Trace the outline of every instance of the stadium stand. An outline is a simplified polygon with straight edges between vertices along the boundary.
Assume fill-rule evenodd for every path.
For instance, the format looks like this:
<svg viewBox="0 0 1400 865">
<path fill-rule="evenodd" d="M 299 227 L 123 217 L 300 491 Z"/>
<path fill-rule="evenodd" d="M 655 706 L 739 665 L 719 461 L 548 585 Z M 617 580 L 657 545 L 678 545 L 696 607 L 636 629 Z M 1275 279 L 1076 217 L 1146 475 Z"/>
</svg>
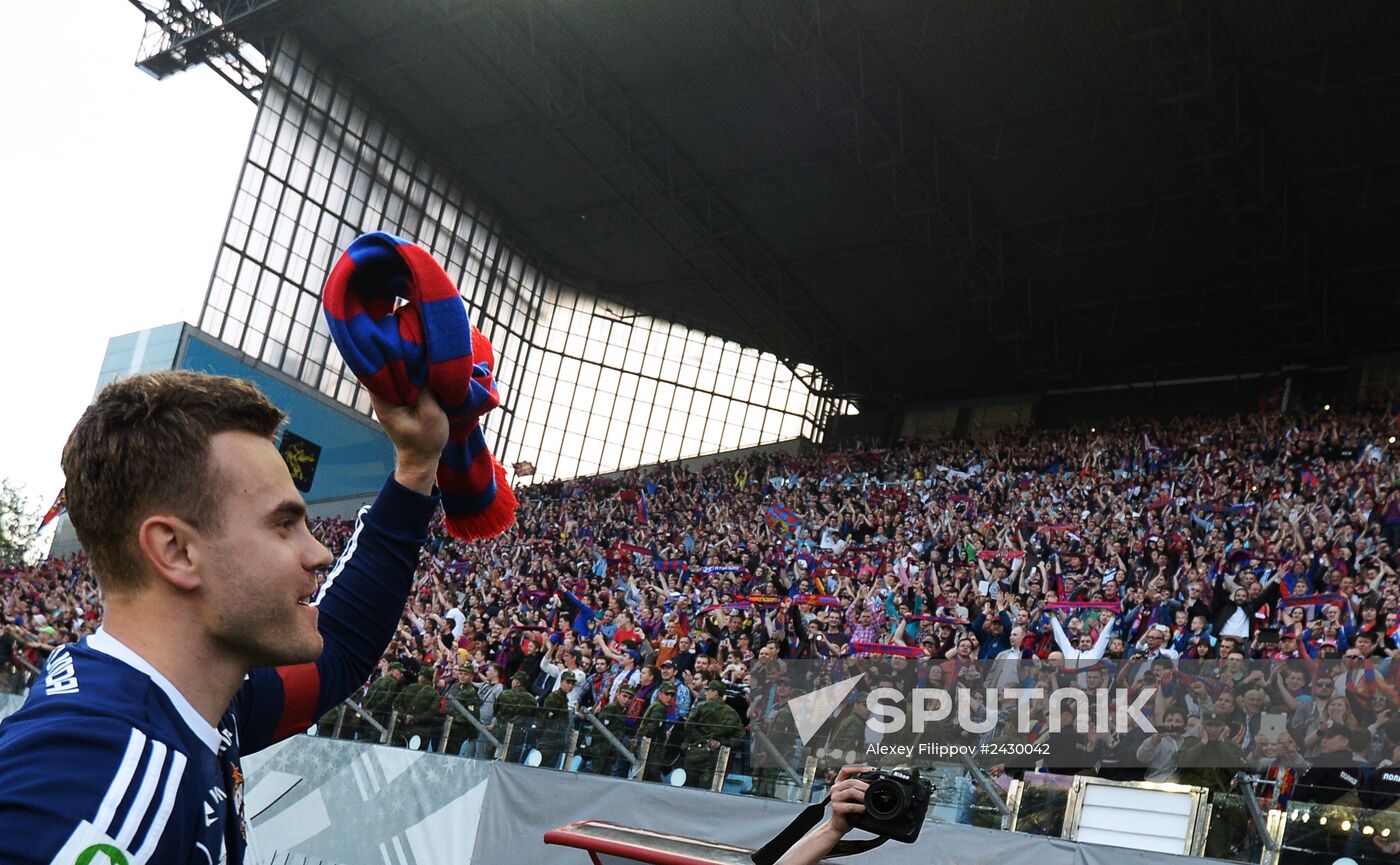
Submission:
<svg viewBox="0 0 1400 865">
<path fill-rule="evenodd" d="M 985 442 L 904 442 L 897 447 L 719 461 L 695 473 L 669 467 L 527 487 L 517 528 L 491 543 L 459 543 L 437 524 L 420 565 L 420 586 L 381 668 L 399 663 L 409 684 L 427 669 L 434 689 L 445 689 L 461 668 L 481 683 L 494 664 L 501 684 L 524 671 L 526 688 L 540 701 L 558 688 L 561 668 L 582 670 L 569 708 L 600 710 L 628 683 L 650 702 L 664 679 L 678 686 L 682 716 L 702 697 L 705 683 L 719 678 L 740 715 L 750 714 L 743 691 L 749 667 L 767 651 L 781 658 L 851 654 L 851 644 L 905 644 L 927 658 L 955 658 L 963 641 L 983 660 L 1009 648 L 1009 632 L 992 635 L 986 625 L 1004 613 L 1027 634 L 1020 654 L 1052 659 L 1059 650 L 1045 599 L 1107 600 L 1122 623 L 1105 655 L 1127 659 L 1165 629 L 1156 651 L 1186 658 L 1215 658 L 1231 640 L 1252 658 L 1325 658 L 1365 648 L 1378 662 L 1396 653 L 1400 511 L 1389 412 L 1213 419 L 1089 430 L 1015 430 Z M 100 605 L 83 559 L 51 560 L 4 574 L 3 610 L 10 657 L 37 667 L 50 649 L 92 631 Z M 338 554 L 350 537 L 351 522 L 325 518 L 314 530 Z M 1278 590 L 1286 580 L 1293 595 L 1340 595 L 1344 603 L 1292 607 Z M 1091 611 L 1067 629 L 1098 638 L 1099 618 Z M 785 599 L 768 609 L 734 600 L 757 593 Z M 840 607 L 800 603 L 823 594 L 840 600 Z M 1267 628 L 1280 628 L 1282 643 L 1256 640 Z"/>
</svg>

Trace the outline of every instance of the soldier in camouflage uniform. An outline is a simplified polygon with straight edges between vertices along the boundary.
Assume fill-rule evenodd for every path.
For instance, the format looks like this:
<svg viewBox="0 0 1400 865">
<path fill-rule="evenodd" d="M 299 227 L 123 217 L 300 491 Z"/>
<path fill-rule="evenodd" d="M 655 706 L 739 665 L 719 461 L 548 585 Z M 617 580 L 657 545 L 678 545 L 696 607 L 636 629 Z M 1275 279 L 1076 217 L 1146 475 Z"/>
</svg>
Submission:
<svg viewBox="0 0 1400 865">
<path fill-rule="evenodd" d="M 1249 760 L 1229 735 L 1228 716 L 1212 711 L 1204 711 L 1201 715 L 1200 738 L 1190 739 L 1178 750 L 1176 758 L 1177 765 L 1176 782 L 1189 785 L 1207 787 L 1214 793 L 1224 793 L 1230 791 L 1234 774 L 1249 765 Z M 1239 826 L 1245 817 L 1240 804 L 1227 801 L 1216 802 L 1215 815 L 1206 841 L 1206 855 L 1213 858 L 1225 858 L 1229 855 L 1232 842 L 1233 827 Z M 1324 858 L 1326 862 L 1342 855 L 1339 851 Z"/>
<path fill-rule="evenodd" d="M 642 739 L 649 739 L 651 743 L 643 776 L 644 780 L 660 781 L 663 775 L 676 765 L 679 756 L 684 727 L 684 719 L 679 718 L 676 702 L 677 686 L 674 682 L 665 682 L 659 688 L 656 701 L 650 704 L 643 714 L 639 723 L 638 749 Z"/>
<path fill-rule="evenodd" d="M 534 738 L 534 728 L 538 719 L 538 702 L 527 686 L 530 676 L 521 669 L 512 676 L 512 687 L 502 692 L 496 699 L 495 716 L 492 729 L 497 738 L 504 736 L 507 724 L 513 724 L 514 728 L 509 752 L 504 759 L 511 760 L 512 756 L 524 754 Z"/>
<path fill-rule="evenodd" d="M 402 664 L 395 662 L 390 664 L 386 673 L 371 684 L 361 707 L 383 726 L 387 727 L 404 675 L 404 668 Z M 358 731 L 359 737 L 378 741 L 380 734 L 374 728 L 365 723 Z"/>
<path fill-rule="evenodd" d="M 542 766 L 554 768 L 565 751 L 567 740 L 571 726 L 571 715 L 569 709 L 569 696 L 576 687 L 581 675 L 575 675 L 579 671 L 569 670 L 563 672 L 559 681 L 559 687 L 546 696 L 542 704 L 540 716 L 539 747 L 542 754 Z"/>
<path fill-rule="evenodd" d="M 721 680 L 711 680 L 706 686 L 706 699 L 693 707 L 686 725 L 684 764 L 687 776 L 686 786 L 707 788 L 711 785 L 716 767 L 719 747 L 727 745 L 733 750 L 741 746 L 745 732 L 743 722 L 733 708 L 724 702 L 725 686 Z"/>
<path fill-rule="evenodd" d="M 864 700 L 857 700 L 846 711 L 844 715 L 838 723 L 829 743 L 827 756 L 822 760 L 822 766 L 834 773 L 850 763 L 860 764 L 866 760 L 866 721 L 870 715 L 869 708 Z"/>
<path fill-rule="evenodd" d="M 595 725 L 589 744 L 589 752 L 592 773 L 602 775 L 626 776 L 625 763 L 612 744 Z M 625 707 L 635 694 L 632 686 L 624 685 L 618 689 L 616 699 L 612 700 L 595 715 L 600 723 L 621 742 L 625 734 Z"/>
<path fill-rule="evenodd" d="M 803 770 L 803 758 L 795 753 L 800 743 L 795 724 L 788 702 L 792 694 L 790 679 L 782 678 L 777 682 L 777 693 L 773 702 L 780 707 L 761 722 L 761 730 L 792 768 L 800 775 Z M 754 768 L 756 795 L 771 797 L 777 795 L 776 782 L 786 774 L 771 762 L 775 759 L 772 754 L 754 743 L 753 756 L 756 763 L 761 760 L 766 765 Z"/>
<path fill-rule="evenodd" d="M 338 723 L 340 726 L 340 737 L 348 739 L 354 738 L 358 726 L 364 725 L 362 720 L 342 702 L 332 706 L 317 722 L 318 729 L 317 735 L 329 738 L 334 737 Z M 357 689 L 347 699 L 359 705 L 363 706 L 369 687 L 365 685 Z M 342 709 L 344 713 L 343 720 L 341 715 Z"/>
<path fill-rule="evenodd" d="M 434 673 L 432 668 L 425 666 L 420 670 L 418 681 L 401 689 L 395 701 L 399 712 L 398 726 L 394 738 L 394 744 L 410 747 L 413 737 L 417 736 L 420 740 L 419 749 L 431 749 L 431 737 L 441 705 L 441 699 L 433 683 Z"/>
<path fill-rule="evenodd" d="M 444 695 L 444 701 L 446 718 L 452 720 L 443 752 L 450 755 L 461 755 L 465 743 L 476 740 L 480 735 L 476 726 L 462 716 L 461 711 L 454 705 L 454 701 L 479 720 L 481 715 L 481 699 L 478 689 L 472 679 L 473 672 L 470 663 L 465 663 L 456 669 L 456 680 L 448 688 Z"/>
</svg>

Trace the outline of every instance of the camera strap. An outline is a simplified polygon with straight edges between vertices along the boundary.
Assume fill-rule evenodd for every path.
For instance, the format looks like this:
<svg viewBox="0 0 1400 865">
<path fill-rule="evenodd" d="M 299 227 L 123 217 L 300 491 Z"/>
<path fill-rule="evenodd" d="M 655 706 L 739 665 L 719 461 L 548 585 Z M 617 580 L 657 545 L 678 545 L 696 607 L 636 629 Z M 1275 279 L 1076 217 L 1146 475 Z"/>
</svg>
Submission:
<svg viewBox="0 0 1400 865">
<path fill-rule="evenodd" d="M 805 808 L 799 815 L 763 847 L 751 854 L 751 861 L 757 865 L 772 865 L 785 853 L 821 821 L 832 798 L 828 796 L 820 802 Z M 884 837 L 867 839 L 839 841 L 823 858 L 853 855 L 878 847 L 888 839 Z"/>
</svg>

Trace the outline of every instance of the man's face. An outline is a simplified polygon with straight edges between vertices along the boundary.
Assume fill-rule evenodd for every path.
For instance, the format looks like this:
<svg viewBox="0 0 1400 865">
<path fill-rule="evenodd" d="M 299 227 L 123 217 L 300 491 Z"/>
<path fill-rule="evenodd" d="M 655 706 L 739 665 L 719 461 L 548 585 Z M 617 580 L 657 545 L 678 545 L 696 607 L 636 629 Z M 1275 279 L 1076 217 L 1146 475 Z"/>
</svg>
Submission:
<svg viewBox="0 0 1400 865">
<path fill-rule="evenodd" d="M 306 523 L 304 502 L 292 482 L 284 462 L 270 440 L 242 432 L 224 432 L 210 439 L 210 467 L 216 480 L 210 493 L 223 497 L 218 535 L 200 533 L 191 552 L 203 578 L 197 590 L 203 629 L 218 651 L 251 667 L 306 663 L 318 659 L 323 645 L 317 625 L 317 609 L 309 604 L 318 583 L 316 571 L 332 564 L 331 553 L 312 536 Z"/>
</svg>

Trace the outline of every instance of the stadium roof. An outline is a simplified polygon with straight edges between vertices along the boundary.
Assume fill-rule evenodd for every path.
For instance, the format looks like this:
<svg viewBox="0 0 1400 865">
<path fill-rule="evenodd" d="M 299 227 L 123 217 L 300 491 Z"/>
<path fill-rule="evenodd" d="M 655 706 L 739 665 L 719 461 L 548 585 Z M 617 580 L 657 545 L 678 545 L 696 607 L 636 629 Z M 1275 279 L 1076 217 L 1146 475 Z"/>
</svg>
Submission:
<svg viewBox="0 0 1400 865">
<path fill-rule="evenodd" d="M 822 368 L 839 392 L 876 405 L 898 394 L 909 402 L 1332 363 L 1355 353 L 1400 347 L 1400 4 L 1383 0 L 1339 4 L 1285 0 L 1264 3 L 942 0 L 679 2 L 512 0 L 321 0 L 277 4 L 285 14 L 252 16 L 239 35 L 254 39 L 288 26 L 414 132 L 503 218 L 506 234 L 568 282 L 643 310 Z"/>
</svg>

